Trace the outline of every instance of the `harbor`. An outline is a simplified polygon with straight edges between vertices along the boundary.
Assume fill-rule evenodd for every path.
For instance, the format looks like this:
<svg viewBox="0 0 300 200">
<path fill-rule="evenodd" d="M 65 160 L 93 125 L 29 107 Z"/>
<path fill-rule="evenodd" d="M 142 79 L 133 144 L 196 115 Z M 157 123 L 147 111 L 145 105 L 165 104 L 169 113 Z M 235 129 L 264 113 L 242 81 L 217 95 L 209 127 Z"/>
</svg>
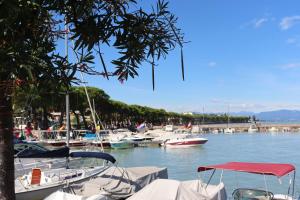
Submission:
<svg viewBox="0 0 300 200">
<path fill-rule="evenodd" d="M 300 66 L 299 55 L 300 39 L 299 30 L 300 24 L 299 1 L 231 1 L 178 1 L 162 0 L 148 1 L 126 0 L 65 0 L 0 0 L 0 200 L 300 200 L 300 103 Z"/>
<path fill-rule="evenodd" d="M 142 148 L 128 149 L 123 151 L 119 150 L 107 150 L 127 166 L 138 166 L 143 163 L 147 165 L 165 166 L 168 168 L 169 178 L 177 180 L 192 180 L 198 178 L 197 166 L 204 165 L 224 163 L 233 161 L 248 162 L 290 163 L 299 168 L 300 164 L 299 159 L 296 159 L 300 148 L 298 144 L 300 140 L 300 134 L 289 133 L 267 134 L 256 133 L 254 134 L 241 133 L 234 135 L 229 135 L 223 134 L 217 135 L 211 134 L 206 136 L 209 141 L 204 145 L 200 147 L 174 149 L 154 148 Z M 224 174 L 224 182 L 228 184 L 226 187 L 229 195 L 237 185 L 246 187 L 250 187 L 257 184 L 260 188 L 264 188 L 263 178 L 252 176 L 249 179 L 241 174 L 236 175 L 232 173 Z M 272 191 L 276 191 L 285 192 L 285 188 L 274 178 L 268 178 L 268 188 Z M 296 196 L 299 196 L 300 192 L 299 182 L 296 181 Z M 210 176 L 200 176 L 201 179 L 208 179 Z M 296 173 L 296 180 L 300 180 L 300 175 Z M 286 179 L 282 179 L 283 182 L 289 181 Z M 215 183 L 220 180 L 216 179 Z"/>
<path fill-rule="evenodd" d="M 137 146 L 134 148 L 105 148 L 104 152 L 113 156 L 117 161 L 119 166 L 134 170 L 135 167 L 150 166 L 155 166 L 161 169 L 167 169 L 168 179 L 181 181 L 196 180 L 208 181 L 209 175 L 202 175 L 197 172 L 197 168 L 201 165 L 206 165 L 230 162 L 230 161 L 255 163 L 259 162 L 278 163 L 289 163 L 296 167 L 300 166 L 300 162 L 296 159 L 299 145 L 297 145 L 300 138 L 300 134 L 287 132 L 281 133 L 247 133 L 240 132 L 233 134 L 193 134 L 205 138 L 209 141 L 203 145 L 193 146 L 186 148 L 179 147 L 175 148 L 168 148 L 161 146 Z M 226 192 L 231 193 L 236 185 L 241 185 L 248 187 L 255 185 L 260 188 L 265 188 L 263 178 L 252 175 L 250 179 L 246 176 L 239 173 L 236 175 L 230 172 L 224 172 L 223 181 L 226 187 Z M 268 178 L 268 190 L 284 194 L 287 189 L 281 186 L 289 181 L 286 177 L 279 182 L 274 178 Z M 101 147 L 83 146 L 85 147 L 71 147 L 71 151 L 80 151 L 88 149 L 95 151 L 101 151 Z M 300 188 L 296 181 L 295 192 L 295 196 L 300 195 Z M 214 178 L 211 184 L 218 184 L 219 179 Z M 299 174 L 296 174 L 296 180 L 300 178 Z"/>
</svg>

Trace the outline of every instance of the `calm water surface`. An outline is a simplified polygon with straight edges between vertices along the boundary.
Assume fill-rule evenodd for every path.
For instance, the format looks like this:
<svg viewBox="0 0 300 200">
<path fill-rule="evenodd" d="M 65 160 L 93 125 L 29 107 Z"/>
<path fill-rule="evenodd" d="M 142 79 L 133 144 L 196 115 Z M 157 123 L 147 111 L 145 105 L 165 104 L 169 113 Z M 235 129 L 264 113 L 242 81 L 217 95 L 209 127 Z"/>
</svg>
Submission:
<svg viewBox="0 0 300 200">
<path fill-rule="evenodd" d="M 153 166 L 168 167 L 169 179 L 187 180 L 200 178 L 204 180 L 208 179 L 210 173 L 197 173 L 197 167 L 200 165 L 205 165 L 218 164 L 231 161 L 258 162 L 266 162 L 289 163 L 294 164 L 300 171 L 300 134 L 290 133 L 278 134 L 242 134 L 226 135 L 222 134 L 216 135 L 204 135 L 209 140 L 206 144 L 200 147 L 180 148 L 157 148 L 159 147 L 138 148 L 122 150 L 109 150 L 108 152 L 115 156 L 120 166 L 130 167 L 139 166 Z M 280 182 L 276 177 L 267 176 L 264 182 L 264 176 L 259 175 L 231 172 L 224 172 L 223 179 L 227 188 L 229 195 L 235 187 L 258 187 L 265 188 L 265 181 L 269 190 L 283 193 L 287 193 L 289 177 L 283 178 Z M 296 188 L 297 197 L 300 193 L 300 173 L 296 174 Z M 212 182 L 217 183 L 220 179 L 220 174 L 216 173 Z"/>
</svg>

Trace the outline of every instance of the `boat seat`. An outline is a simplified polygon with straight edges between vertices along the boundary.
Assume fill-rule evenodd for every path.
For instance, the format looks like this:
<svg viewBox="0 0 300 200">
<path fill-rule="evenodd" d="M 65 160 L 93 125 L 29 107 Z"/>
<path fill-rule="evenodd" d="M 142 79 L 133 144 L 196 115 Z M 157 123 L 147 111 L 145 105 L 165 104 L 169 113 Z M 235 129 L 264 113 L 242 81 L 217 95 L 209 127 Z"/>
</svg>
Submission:
<svg viewBox="0 0 300 200">
<path fill-rule="evenodd" d="M 272 200 L 274 196 L 272 192 L 270 192 L 263 190 L 256 189 L 242 188 L 237 188 L 232 194 L 234 200 Z"/>
<path fill-rule="evenodd" d="M 41 180 L 41 175 L 42 173 L 40 168 L 33 168 L 32 171 L 31 185 L 36 185 L 40 184 Z"/>
</svg>

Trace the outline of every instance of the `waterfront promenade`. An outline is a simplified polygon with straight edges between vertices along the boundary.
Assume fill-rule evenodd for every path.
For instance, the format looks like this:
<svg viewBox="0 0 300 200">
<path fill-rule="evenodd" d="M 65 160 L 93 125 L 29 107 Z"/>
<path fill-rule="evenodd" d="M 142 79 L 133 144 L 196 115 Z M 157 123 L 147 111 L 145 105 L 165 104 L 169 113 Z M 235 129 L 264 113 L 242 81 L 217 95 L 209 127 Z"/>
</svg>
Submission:
<svg viewBox="0 0 300 200">
<path fill-rule="evenodd" d="M 220 124 L 201 124 L 198 126 L 206 132 L 210 132 L 214 130 L 222 130 L 228 127 L 235 129 L 235 132 L 248 132 L 249 127 L 252 125 L 258 129 L 258 132 L 300 132 L 300 123 L 280 123 L 262 122 L 257 122 L 256 124 L 252 123 L 232 123 L 226 124 L 228 123 Z"/>
</svg>

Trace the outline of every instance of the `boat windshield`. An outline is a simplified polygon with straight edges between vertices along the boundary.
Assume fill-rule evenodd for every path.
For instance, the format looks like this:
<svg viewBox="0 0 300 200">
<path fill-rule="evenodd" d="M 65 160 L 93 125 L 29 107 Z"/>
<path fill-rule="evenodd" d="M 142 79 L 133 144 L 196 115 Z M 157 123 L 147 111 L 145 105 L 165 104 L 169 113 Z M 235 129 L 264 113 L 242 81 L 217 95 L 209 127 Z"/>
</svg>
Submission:
<svg viewBox="0 0 300 200">
<path fill-rule="evenodd" d="M 243 188 L 239 188 L 234 191 L 232 195 L 234 200 L 272 200 L 274 196 L 272 192 L 270 192 L 263 190 L 253 189 Z"/>
<path fill-rule="evenodd" d="M 36 144 L 24 143 L 17 143 L 19 144 L 14 144 L 14 154 L 16 154 L 20 152 L 25 150 L 26 149 L 32 150 L 45 151 L 43 152 L 50 151 L 46 148 Z"/>
</svg>

